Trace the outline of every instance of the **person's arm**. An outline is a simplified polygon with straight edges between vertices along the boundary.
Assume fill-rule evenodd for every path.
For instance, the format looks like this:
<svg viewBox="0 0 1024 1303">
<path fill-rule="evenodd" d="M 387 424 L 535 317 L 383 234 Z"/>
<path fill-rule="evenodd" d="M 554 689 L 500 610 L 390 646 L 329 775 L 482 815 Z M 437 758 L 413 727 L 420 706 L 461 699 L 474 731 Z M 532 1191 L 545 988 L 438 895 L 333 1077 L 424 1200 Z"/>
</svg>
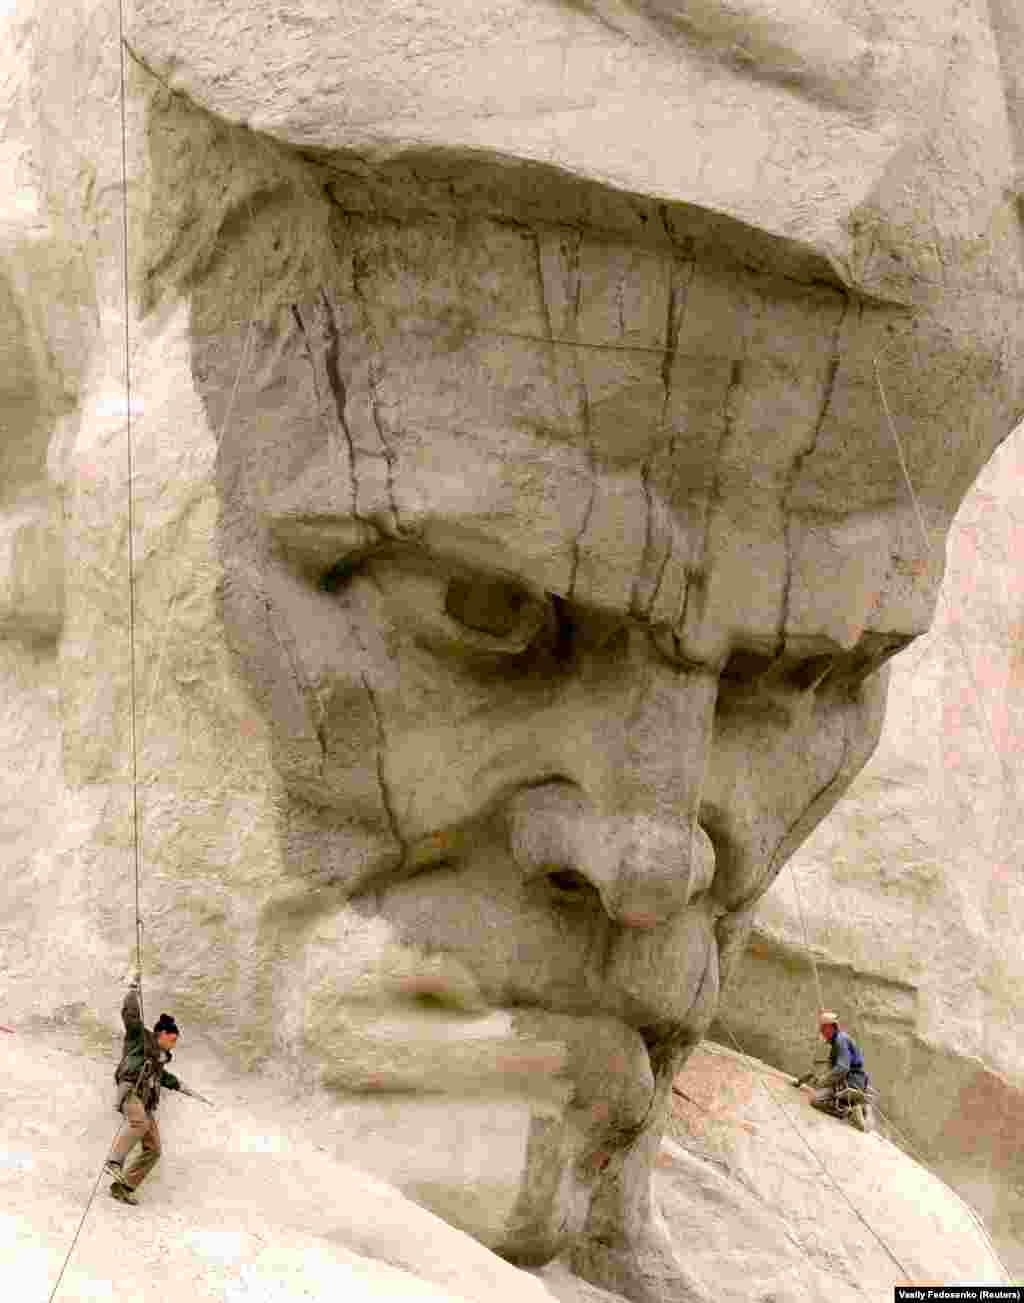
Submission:
<svg viewBox="0 0 1024 1303">
<path fill-rule="evenodd" d="M 852 1061 L 849 1046 L 848 1037 L 841 1035 L 836 1036 L 836 1056 L 834 1064 L 825 1076 L 824 1084 L 830 1085 L 843 1078 L 850 1072 Z"/>
<path fill-rule="evenodd" d="M 136 974 L 125 996 L 122 1006 L 122 1018 L 126 1032 L 132 1035 L 140 1035 L 143 1029 L 139 990 L 140 985 L 138 975 Z"/>
</svg>

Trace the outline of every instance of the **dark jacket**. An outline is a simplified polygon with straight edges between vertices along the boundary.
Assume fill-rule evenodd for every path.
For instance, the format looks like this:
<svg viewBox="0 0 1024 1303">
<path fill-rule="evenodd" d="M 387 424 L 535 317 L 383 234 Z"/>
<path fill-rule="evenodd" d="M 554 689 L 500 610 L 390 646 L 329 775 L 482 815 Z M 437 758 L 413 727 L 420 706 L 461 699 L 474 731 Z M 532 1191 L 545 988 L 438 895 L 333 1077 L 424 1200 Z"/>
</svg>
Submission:
<svg viewBox="0 0 1024 1303">
<path fill-rule="evenodd" d="M 181 1082 L 175 1075 L 165 1070 L 164 1064 L 172 1058 L 170 1051 L 161 1049 L 154 1033 L 143 1025 L 137 987 L 132 986 L 126 995 L 122 1007 L 122 1017 L 125 1029 L 125 1035 L 121 1059 L 115 1072 L 115 1083 L 139 1083 L 140 1098 L 147 1112 L 154 1112 L 157 1106 L 161 1086 L 174 1090 L 181 1089 Z"/>
<path fill-rule="evenodd" d="M 828 1084 L 834 1085 L 846 1079 L 850 1085 L 862 1088 L 867 1084 L 868 1078 L 864 1068 L 863 1057 L 859 1048 L 850 1036 L 838 1027 L 830 1043 L 830 1067 L 827 1076 Z"/>
</svg>

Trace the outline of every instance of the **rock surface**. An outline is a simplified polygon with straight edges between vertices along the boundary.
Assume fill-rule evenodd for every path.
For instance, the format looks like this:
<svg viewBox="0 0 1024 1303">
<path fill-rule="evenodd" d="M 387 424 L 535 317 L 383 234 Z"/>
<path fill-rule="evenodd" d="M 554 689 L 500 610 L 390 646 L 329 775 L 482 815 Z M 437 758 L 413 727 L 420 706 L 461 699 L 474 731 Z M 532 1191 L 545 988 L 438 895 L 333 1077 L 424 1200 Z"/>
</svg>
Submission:
<svg viewBox="0 0 1024 1303">
<path fill-rule="evenodd" d="M 539 1303 L 551 1297 L 543 1285 L 393 1190 L 345 1163 L 344 1155 L 315 1140 L 285 1093 L 251 1078 L 243 1088 L 198 1045 L 191 1048 L 192 1067 L 220 1097 L 214 1111 L 181 1096 L 164 1098 L 160 1119 L 165 1155 L 134 1208 L 113 1201 L 99 1169 L 120 1122 L 113 1106 L 110 1061 L 118 1040 L 110 1035 L 106 1059 L 83 1049 L 76 1036 L 37 1036 L 20 1029 L 3 1041 L 3 1112 L 0 1127 L 0 1268 L 25 1303 L 48 1299 L 98 1179 L 98 1188 L 57 1297 L 77 1300 L 143 1296 L 157 1283 L 167 1301 L 260 1299 L 272 1303 L 303 1299 L 401 1300 L 410 1303 L 486 1303 L 517 1300 Z"/>
<path fill-rule="evenodd" d="M 402 1300 L 411 1303 L 496 1303 L 557 1298 L 562 1303 L 619 1303 L 618 1297 L 586 1284 L 558 1263 L 533 1276 L 509 1265 L 388 1187 L 347 1165 L 347 1154 L 271 1081 L 227 1073 L 203 1044 L 187 1044 L 188 1067 L 215 1096 L 215 1111 L 171 1094 L 160 1105 L 165 1156 L 133 1209 L 113 1202 L 102 1179 L 56 1299 L 101 1300 L 146 1292 L 157 1278 L 166 1303 L 202 1300 L 290 1302 L 301 1299 Z M 954 1194 L 879 1135 L 865 1136 L 815 1113 L 779 1073 L 711 1045 L 696 1052 L 677 1082 L 670 1132 L 656 1161 L 656 1197 L 680 1253 L 709 1297 L 749 1303 L 769 1295 L 782 1303 L 884 1296 L 906 1271 L 910 1280 L 998 1284 L 1007 1278 L 978 1220 Z M 53 1289 L 118 1121 L 109 1105 L 110 1057 L 101 1057 L 101 1033 L 90 1047 L 68 1029 L 61 1037 L 23 1028 L 4 1038 L 0 1162 L 0 1268 L 21 1303 L 42 1303 Z M 852 1197 L 885 1249 L 823 1176 L 816 1155 L 825 1149 L 835 1167 L 861 1172 Z M 46 1082 L 46 1108 L 40 1109 L 40 1081 Z"/>
<path fill-rule="evenodd" d="M 718 1035 L 799 1074 L 814 1054 L 813 1025 L 818 996 L 807 942 L 819 968 L 824 1004 L 837 1009 L 863 1046 L 885 1110 L 913 1149 L 982 1211 L 1006 1261 L 1018 1277 L 1024 1272 L 1024 1179 L 1018 1139 L 1024 1126 L 1024 1056 L 1016 1029 L 1024 995 L 1024 891 L 1019 870 L 1022 848 L 1018 814 L 1021 780 L 1020 573 L 1024 431 L 1018 431 L 995 453 L 959 512 L 949 538 L 947 572 L 934 626 L 926 637 L 894 661 L 889 713 L 878 750 L 845 799 L 802 848 L 762 905 L 751 946 L 726 999 Z"/>
<path fill-rule="evenodd" d="M 699 1287 L 652 1210 L 650 1183 L 676 1071 L 707 1028 L 762 893 L 869 757 L 882 724 L 888 657 L 929 626 L 947 524 L 973 478 L 1024 406 L 1018 20 L 1006 5 L 916 3 L 881 18 L 867 4 L 453 3 L 278 7 L 134 4 L 123 53 L 116 8 L 84 0 L 66 10 L 22 0 L 3 16 L 0 110 L 13 185 L 0 215 L 2 478 L 0 485 L 0 635 L 5 759 L 2 929 L 5 1020 L 105 1039 L 134 950 L 138 899 L 148 996 L 214 1040 L 231 1076 L 259 1068 L 292 1088 L 357 1162 L 515 1261 L 538 1265 L 571 1250 L 575 1270 L 639 1303 L 688 1301 Z"/>
<path fill-rule="evenodd" d="M 743 1056 L 709 1043 L 694 1055 L 675 1084 L 673 1119 L 669 1133 L 685 1152 L 669 1148 L 658 1169 L 661 1205 L 686 1258 L 711 1286 L 719 1284 L 728 1298 L 747 1298 L 752 1287 L 763 1298 L 884 1297 L 900 1279 L 1000 1283 L 1008 1277 L 977 1212 L 879 1133 L 865 1135 L 810 1108 L 808 1092 L 794 1090 L 791 1079 Z M 757 1283 L 744 1279 L 743 1263 L 757 1262 Z M 731 1211 L 720 1222 L 713 1211 L 719 1200 Z M 722 1225 L 737 1215 L 744 1229 Z M 700 1200 L 692 1196 L 695 1185 L 705 1192 Z"/>
</svg>

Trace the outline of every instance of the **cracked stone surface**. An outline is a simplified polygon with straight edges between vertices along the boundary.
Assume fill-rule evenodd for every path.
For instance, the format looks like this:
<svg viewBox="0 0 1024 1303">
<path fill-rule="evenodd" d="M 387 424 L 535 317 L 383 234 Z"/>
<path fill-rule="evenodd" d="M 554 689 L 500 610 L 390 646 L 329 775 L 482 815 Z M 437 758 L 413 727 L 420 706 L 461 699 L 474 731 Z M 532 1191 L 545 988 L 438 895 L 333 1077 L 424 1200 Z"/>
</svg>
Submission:
<svg viewBox="0 0 1024 1303">
<path fill-rule="evenodd" d="M 947 572 L 933 627 L 925 638 L 894 660 L 889 708 L 880 746 L 841 804 L 798 852 L 762 903 L 752 941 L 725 1001 L 722 1020 L 743 1045 L 785 1069 L 803 1073 L 812 1054 L 816 961 L 825 1002 L 839 1011 L 862 1045 L 886 1110 L 910 1149 L 981 1210 L 1014 1278 L 1024 1273 L 1024 1175 L 1016 1142 L 1024 1107 L 1024 1053 L 1011 1031 L 1024 987 L 1024 959 L 1017 941 L 1024 923 L 1018 820 L 1021 727 L 1020 600 L 1022 434 L 1019 430 L 992 456 L 964 503 L 949 535 Z M 713 1034 L 730 1045 L 728 1032 L 719 1024 Z"/>
<path fill-rule="evenodd" d="M 765 891 L 870 758 L 882 727 L 890 658 L 930 626 L 950 521 L 972 480 L 1024 410 L 1019 21 L 1007 7 L 916 0 L 887 15 L 864 3 L 503 0 L 280 6 L 138 0 L 126 10 L 127 251 L 123 248 L 118 14 L 83 0 L 59 17 L 25 0 L 4 23 L 3 108 L 16 184 L 4 202 L 0 292 L 12 304 L 0 512 L 0 622 L 8 696 L 47 789 L 13 778 L 4 978 L 13 1017 L 115 1007 L 132 948 L 136 827 L 151 998 L 206 1029 L 234 1072 L 275 1075 L 340 1130 L 351 1159 L 517 1264 L 570 1260 L 579 1275 L 636 1303 L 699 1297 L 702 1290 L 658 1220 L 650 1180 L 675 1076 L 710 1025 Z"/>
</svg>

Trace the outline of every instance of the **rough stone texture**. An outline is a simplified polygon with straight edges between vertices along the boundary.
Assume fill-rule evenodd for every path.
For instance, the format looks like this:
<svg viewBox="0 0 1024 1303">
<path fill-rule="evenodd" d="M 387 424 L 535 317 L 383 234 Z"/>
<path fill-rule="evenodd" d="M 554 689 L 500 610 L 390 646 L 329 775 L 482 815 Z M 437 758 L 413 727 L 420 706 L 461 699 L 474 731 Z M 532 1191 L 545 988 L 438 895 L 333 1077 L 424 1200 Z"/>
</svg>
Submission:
<svg viewBox="0 0 1024 1303">
<path fill-rule="evenodd" d="M 102 1182 L 56 1298 L 98 1301 L 145 1294 L 156 1276 L 166 1303 L 334 1299 L 420 1303 L 621 1303 L 621 1297 L 589 1285 L 558 1262 L 531 1277 L 352 1165 L 336 1133 L 272 1083 L 227 1072 L 200 1036 L 190 1035 L 180 1054 L 215 1099 L 216 1112 L 171 1093 L 160 1104 L 166 1156 L 142 1189 L 137 1210 L 112 1202 Z M 903 1273 L 823 1177 L 813 1152 L 827 1151 L 834 1162 L 862 1166 L 866 1146 L 871 1159 L 855 1197 L 911 1279 L 940 1279 L 948 1283 L 1000 1283 L 1007 1278 L 978 1220 L 950 1190 L 879 1136 L 865 1136 L 816 1114 L 778 1073 L 714 1047 L 700 1048 L 677 1081 L 670 1131 L 657 1156 L 654 1185 L 661 1214 L 708 1297 L 750 1303 L 770 1295 L 782 1303 L 886 1297 Z M 20 1303 L 48 1300 L 97 1175 L 98 1163 L 119 1121 L 110 1106 L 110 1060 L 116 1041 L 107 1031 L 84 1043 L 68 1024 L 59 1034 L 23 1027 L 5 1040 L 0 1129 L 0 1273 Z M 45 1109 L 40 1109 L 39 1080 L 49 1082 Z"/>
<path fill-rule="evenodd" d="M 976 1211 L 880 1134 L 865 1135 L 810 1108 L 809 1091 L 794 1091 L 791 1079 L 745 1057 L 709 1044 L 696 1052 L 675 1084 L 669 1134 L 685 1152 L 669 1151 L 659 1162 L 656 1183 L 662 1210 L 679 1238 L 685 1237 L 684 1255 L 712 1289 L 719 1283 L 726 1298 L 742 1298 L 752 1285 L 741 1277 L 743 1262 L 758 1262 L 757 1290 L 784 1298 L 884 1298 L 904 1273 L 912 1280 L 967 1281 L 972 1272 L 991 1284 L 1006 1279 L 1004 1267 Z M 724 1214 L 720 1219 L 711 1211 L 720 1199 Z M 693 1199 L 694 1185 L 702 1188 L 702 1198 Z M 726 1225 L 736 1217 L 744 1229 Z M 856 1180 L 841 1179 L 854 1171 Z"/>
<path fill-rule="evenodd" d="M 1022 431 L 999 448 L 967 498 L 950 533 L 944 589 L 932 631 L 894 661 L 889 712 L 879 748 L 844 800 L 799 852 L 762 904 L 752 943 L 726 1000 L 717 1035 L 728 1042 L 729 1031 L 746 1047 L 793 1071 L 802 1071 L 811 1053 L 816 992 L 807 943 L 819 967 L 825 1004 L 838 1009 L 864 1045 L 872 1074 L 884 1093 L 883 1107 L 911 1146 L 983 1212 L 1007 1262 L 1018 1277 L 1024 1269 L 1024 1182 L 1018 1142 L 1024 1120 L 1024 1058 L 1016 1029 L 1024 993 L 1024 902 L 1019 867 L 1022 849 L 1019 824 L 1022 705 L 1020 671 Z"/>
<path fill-rule="evenodd" d="M 192 1043 L 189 1058 L 218 1097 L 216 1113 L 180 1096 L 161 1101 L 160 1120 L 167 1156 L 144 1188 L 145 1204 L 134 1210 L 113 1202 L 103 1180 L 57 1297 L 78 1300 L 144 1296 L 158 1278 L 162 1297 L 173 1303 L 191 1299 L 283 1303 L 301 1299 L 392 1300 L 415 1303 L 542 1303 L 552 1297 L 541 1283 L 488 1252 L 476 1242 L 352 1165 L 285 1094 L 252 1080 L 240 1091 L 237 1076 L 220 1077 L 221 1069 L 205 1045 Z M 71 1029 L 56 1037 L 23 1029 L 4 1044 L 3 1120 L 0 1124 L 0 1261 L 5 1281 L 25 1303 L 48 1300 L 98 1175 L 97 1154 L 101 1157 L 118 1127 L 108 1061 L 116 1046 L 111 1035 L 85 1048 Z M 40 1110 L 40 1081 L 47 1082 L 46 1107 Z"/>
<path fill-rule="evenodd" d="M 974 476 L 1024 407 L 1017 21 L 1006 6 L 917 4 L 887 16 L 867 5 L 455 4 L 277 8 L 140 3 L 127 11 L 128 302 L 121 218 L 118 11 L 87 0 L 61 11 L 25 2 L 4 20 L 3 114 L 17 186 L 6 199 L 0 283 L 9 302 L 0 572 L 4 712 L 14 722 L 10 873 L 4 860 L 5 1017 L 106 1037 L 134 946 L 135 865 L 140 868 L 147 1001 L 208 1034 L 229 1073 L 281 1081 L 354 1160 L 512 1260 L 535 1265 L 566 1253 L 579 1273 L 637 1303 L 679 1303 L 704 1292 L 651 1206 L 651 1178 L 676 1072 L 708 1026 L 761 894 L 870 756 L 882 724 L 888 657 L 929 625 L 947 524 Z"/>
</svg>

